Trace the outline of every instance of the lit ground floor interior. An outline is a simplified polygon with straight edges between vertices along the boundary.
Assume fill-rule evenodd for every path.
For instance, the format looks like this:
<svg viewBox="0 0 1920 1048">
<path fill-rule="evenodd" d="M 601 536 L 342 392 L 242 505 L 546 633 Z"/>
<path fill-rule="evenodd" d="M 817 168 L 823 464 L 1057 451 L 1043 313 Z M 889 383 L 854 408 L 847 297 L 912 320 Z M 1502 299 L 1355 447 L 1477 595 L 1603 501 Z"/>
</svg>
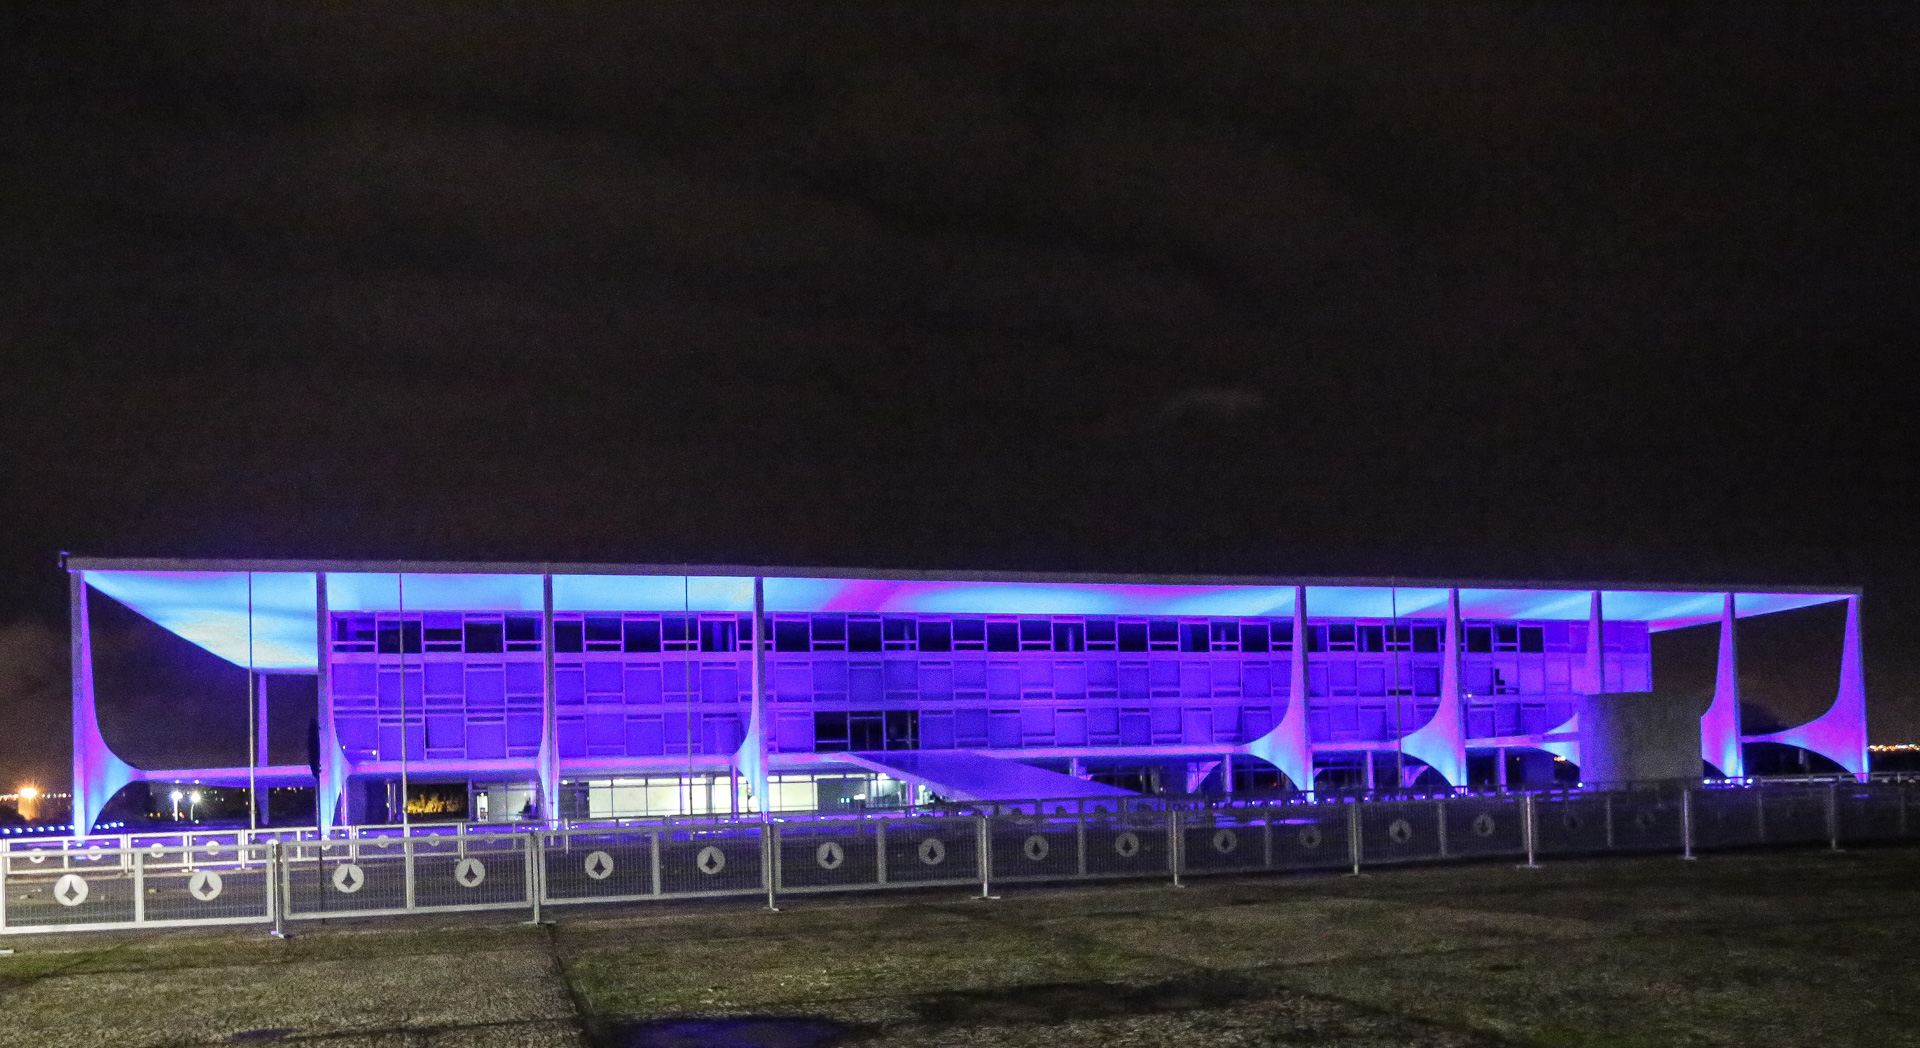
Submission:
<svg viewBox="0 0 1920 1048">
<path fill-rule="evenodd" d="M 954 891 L 787 900 L 777 915 L 741 902 L 571 910 L 542 928 L 479 915 L 304 926 L 287 942 L 250 930 L 11 938 L 0 961 L 0 1046 L 153 1046 L 277 1042 L 335 1046 L 736 1045 L 1026 1045 L 1068 1048 L 1126 1044 L 1411 1046 L 1548 1045 L 1920 1045 L 1919 850 L 1900 848 L 1567 862 L 1522 872 L 1507 864 L 1395 869 L 1362 877 L 1269 877 L 1009 890 L 1000 901 L 972 901 Z"/>
</svg>

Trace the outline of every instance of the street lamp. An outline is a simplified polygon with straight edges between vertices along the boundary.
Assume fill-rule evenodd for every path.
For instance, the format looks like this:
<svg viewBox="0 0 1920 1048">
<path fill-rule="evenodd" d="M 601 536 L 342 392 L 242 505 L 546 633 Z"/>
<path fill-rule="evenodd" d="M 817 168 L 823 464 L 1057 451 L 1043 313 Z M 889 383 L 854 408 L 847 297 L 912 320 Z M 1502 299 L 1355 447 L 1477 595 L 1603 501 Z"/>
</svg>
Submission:
<svg viewBox="0 0 1920 1048">
<path fill-rule="evenodd" d="M 189 821 L 195 821 L 197 805 L 201 802 L 202 796 L 198 789 L 189 794 Z"/>
<path fill-rule="evenodd" d="M 180 819 L 179 805 L 183 797 L 182 791 L 176 789 L 170 792 L 170 797 L 173 807 L 172 815 L 175 821 Z"/>
</svg>

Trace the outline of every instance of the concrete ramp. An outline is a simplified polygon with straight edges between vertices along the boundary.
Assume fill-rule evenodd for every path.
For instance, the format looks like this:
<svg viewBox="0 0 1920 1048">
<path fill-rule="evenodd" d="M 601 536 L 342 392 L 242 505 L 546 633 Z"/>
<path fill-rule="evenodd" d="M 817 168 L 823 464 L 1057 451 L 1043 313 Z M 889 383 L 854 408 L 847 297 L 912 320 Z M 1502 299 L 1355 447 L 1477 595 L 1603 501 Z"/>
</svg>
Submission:
<svg viewBox="0 0 1920 1048">
<path fill-rule="evenodd" d="M 947 799 L 965 801 L 1005 801 L 1138 795 L 1130 791 L 1017 762 L 965 751 L 862 751 L 841 755 L 871 769 L 914 785 L 924 786 Z"/>
</svg>

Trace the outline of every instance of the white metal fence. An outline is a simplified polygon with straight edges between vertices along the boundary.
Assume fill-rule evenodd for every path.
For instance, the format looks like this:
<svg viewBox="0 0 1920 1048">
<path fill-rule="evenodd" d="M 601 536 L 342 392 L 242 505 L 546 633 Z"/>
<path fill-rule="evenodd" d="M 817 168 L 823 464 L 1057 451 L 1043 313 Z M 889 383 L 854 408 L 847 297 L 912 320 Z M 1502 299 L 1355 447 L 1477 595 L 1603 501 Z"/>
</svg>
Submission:
<svg viewBox="0 0 1920 1048">
<path fill-rule="evenodd" d="M 995 883 L 1353 869 L 1394 863 L 1658 852 L 1920 840 L 1920 789 L 1911 783 L 1831 781 L 1716 788 L 1589 791 L 1322 803 L 1131 799 L 982 805 L 915 813 L 550 829 L 466 827 L 367 828 L 323 837 L 313 830 L 203 832 L 9 842 L 0 851 L 0 934 L 253 923 L 281 928 L 301 920 L 457 911 L 528 910 L 537 917 L 542 907 L 736 895 L 780 895 L 950 885 L 990 891 Z"/>
</svg>

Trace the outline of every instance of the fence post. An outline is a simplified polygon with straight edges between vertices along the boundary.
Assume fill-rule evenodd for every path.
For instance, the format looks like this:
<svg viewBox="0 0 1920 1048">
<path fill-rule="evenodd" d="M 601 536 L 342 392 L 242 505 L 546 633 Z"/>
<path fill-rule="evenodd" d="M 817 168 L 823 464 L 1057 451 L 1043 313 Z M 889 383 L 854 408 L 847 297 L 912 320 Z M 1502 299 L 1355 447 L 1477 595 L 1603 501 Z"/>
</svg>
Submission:
<svg viewBox="0 0 1920 1048">
<path fill-rule="evenodd" d="M 1753 792 L 1755 800 L 1755 811 L 1758 842 L 1764 844 L 1766 840 L 1766 820 L 1764 806 L 1764 789 L 1756 784 L 1749 787 Z"/>
<path fill-rule="evenodd" d="M 1360 802 L 1355 801 L 1348 804 L 1348 829 L 1350 856 L 1352 867 L 1351 876 L 1360 876 L 1361 872 L 1362 852 Z"/>
<path fill-rule="evenodd" d="M 13 853 L 11 847 L 5 844 L 0 844 L 0 932 L 6 928 L 7 918 L 7 879 L 10 869 Z"/>
<path fill-rule="evenodd" d="M 1169 846 L 1168 851 L 1173 886 L 1177 888 L 1183 887 L 1180 880 L 1180 870 L 1182 862 L 1183 836 L 1181 828 L 1180 813 L 1177 809 L 1169 808 L 1168 819 Z"/>
<path fill-rule="evenodd" d="M 762 873 L 767 892 L 767 909 L 771 912 L 780 912 L 776 899 L 777 883 L 779 876 L 779 842 L 778 829 L 769 822 L 763 822 L 762 827 Z"/>
<path fill-rule="evenodd" d="M 524 877 L 531 910 L 530 924 L 542 924 L 542 897 L 544 893 L 544 855 L 540 834 L 534 832 L 525 835 L 525 872 Z M 461 845 L 464 851 L 464 838 Z"/>
<path fill-rule="evenodd" d="M 1682 814 L 1683 860 L 1692 861 L 1697 858 L 1693 853 L 1693 843 L 1691 790 L 1683 787 L 1682 792 Z"/>
<path fill-rule="evenodd" d="M 988 900 L 1000 898 L 990 893 L 991 847 L 991 834 L 989 826 L 990 816 L 983 814 L 978 817 L 976 846 L 978 871 L 981 882 L 981 892 L 977 899 Z"/>
<path fill-rule="evenodd" d="M 286 894 L 288 879 L 280 840 L 276 838 L 269 841 L 267 848 L 267 898 L 271 920 L 270 935 L 277 938 L 286 938 L 283 916 L 286 908 Z"/>
<path fill-rule="evenodd" d="M 1438 856 L 1443 859 L 1447 857 L 1447 829 L 1445 800 L 1435 800 L 1437 828 Z"/>
<path fill-rule="evenodd" d="M 1536 861 L 1537 839 L 1537 820 L 1536 795 L 1530 792 L 1523 794 L 1522 802 L 1523 836 L 1526 852 L 1526 863 L 1516 868 L 1523 869 L 1540 869 Z"/>
<path fill-rule="evenodd" d="M 1077 875 L 1083 877 L 1087 875 L 1086 827 L 1084 809 L 1076 817 L 1076 835 Z"/>
<path fill-rule="evenodd" d="M 887 881 L 887 849 L 886 836 L 887 820 L 883 818 L 875 821 L 876 841 L 877 883 L 885 885 Z"/>
<path fill-rule="evenodd" d="M 651 832 L 650 837 L 651 880 L 652 893 L 656 898 L 662 896 L 662 868 L 660 847 L 661 843 L 661 834 L 656 830 Z"/>
<path fill-rule="evenodd" d="M 1838 779 L 1836 778 L 1830 785 L 1827 800 L 1827 820 L 1830 843 L 1830 851 L 1835 852 L 1841 851 L 1839 836 Z"/>
</svg>

